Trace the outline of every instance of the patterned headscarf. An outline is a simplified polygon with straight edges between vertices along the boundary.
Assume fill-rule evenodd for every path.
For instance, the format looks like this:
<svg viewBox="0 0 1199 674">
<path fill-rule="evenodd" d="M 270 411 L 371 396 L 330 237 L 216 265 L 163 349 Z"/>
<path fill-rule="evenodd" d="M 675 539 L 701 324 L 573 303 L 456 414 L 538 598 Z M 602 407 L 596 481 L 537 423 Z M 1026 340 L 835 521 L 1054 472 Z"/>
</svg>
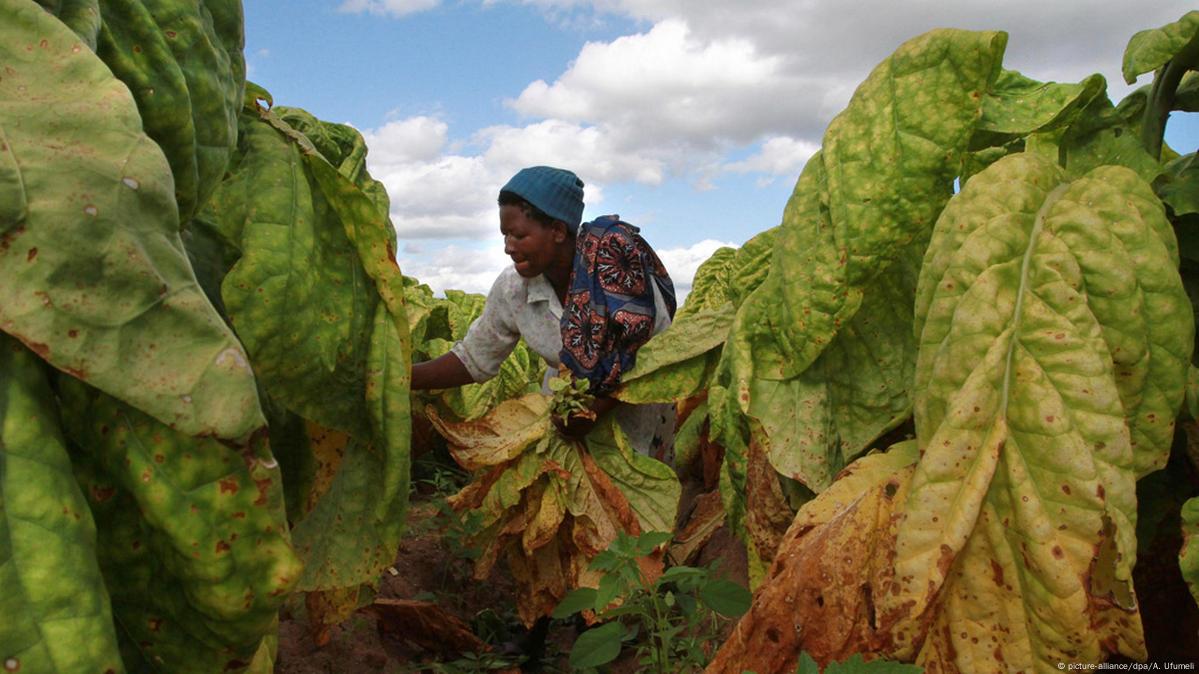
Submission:
<svg viewBox="0 0 1199 674">
<path fill-rule="evenodd" d="M 624 373 L 632 368 L 637 350 L 650 338 L 657 315 L 653 289 L 656 284 L 672 319 L 677 308 L 673 283 L 657 255 L 639 234 L 639 229 L 622 221 L 614 214 L 581 225 L 576 241 L 574 263 L 561 321 L 562 343 L 561 360 L 577 378 L 589 381 L 591 394 L 606 395 L 618 386 Z"/>
</svg>

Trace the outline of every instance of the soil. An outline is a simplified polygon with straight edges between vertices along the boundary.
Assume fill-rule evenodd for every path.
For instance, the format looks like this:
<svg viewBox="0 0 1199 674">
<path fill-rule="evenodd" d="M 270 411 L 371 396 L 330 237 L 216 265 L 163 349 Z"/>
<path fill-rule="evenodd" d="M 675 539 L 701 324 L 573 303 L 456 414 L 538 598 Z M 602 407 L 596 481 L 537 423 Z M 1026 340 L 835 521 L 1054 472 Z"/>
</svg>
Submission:
<svg viewBox="0 0 1199 674">
<path fill-rule="evenodd" d="M 454 545 L 439 528 L 438 495 L 414 493 L 408 516 L 408 528 L 393 566 L 383 574 L 375 600 L 427 600 L 458 620 L 495 651 L 513 647 L 525 634 L 515 611 L 515 586 L 503 563 L 497 564 L 487 581 L 473 580 L 471 561 L 455 555 Z M 520 668 L 490 670 L 478 662 L 451 664 L 463 654 L 440 654 L 428 651 L 409 639 L 402 640 L 390 634 L 371 611 L 359 609 L 348 620 L 330 629 L 328 643 L 318 647 L 310 633 L 302 599 L 295 599 L 281 613 L 276 674 L 329 674 L 504 671 L 519 672 Z M 705 565 L 719 559 L 719 574 L 741 583 L 746 584 L 745 550 L 725 528 L 718 530 L 693 565 Z M 568 653 L 579 632 L 574 621 L 550 621 L 542 667 L 538 671 L 526 665 L 524 671 L 569 672 Z M 627 652 L 606 670 L 614 674 L 626 674 L 639 670 L 632 652 Z M 517 655 L 491 657 L 496 666 L 515 663 Z M 435 641 L 446 635 L 428 635 Z"/>
<path fill-rule="evenodd" d="M 376 597 L 392 599 L 418 599 L 430 601 L 470 627 L 480 614 L 493 613 L 512 625 L 516 625 L 513 583 L 499 566 L 487 581 L 472 580 L 470 561 L 455 556 L 434 526 L 438 513 L 435 500 L 415 496 L 409 510 L 407 533 L 394 563 L 382 577 Z M 383 633 L 377 617 L 360 610 L 345 622 L 331 629 L 328 643 L 318 647 L 311 636 L 302 603 L 296 602 L 281 614 L 276 674 L 334 674 L 368 672 L 400 673 L 422 671 L 422 665 L 435 660 L 437 655 Z"/>
</svg>

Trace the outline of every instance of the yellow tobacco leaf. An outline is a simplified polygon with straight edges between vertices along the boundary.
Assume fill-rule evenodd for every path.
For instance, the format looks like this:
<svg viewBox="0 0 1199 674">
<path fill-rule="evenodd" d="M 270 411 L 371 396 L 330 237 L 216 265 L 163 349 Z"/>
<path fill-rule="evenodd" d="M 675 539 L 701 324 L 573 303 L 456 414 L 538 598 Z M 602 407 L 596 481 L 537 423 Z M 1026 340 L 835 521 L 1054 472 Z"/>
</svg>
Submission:
<svg viewBox="0 0 1199 674">
<path fill-rule="evenodd" d="M 518 456 L 529 444 L 546 435 L 549 430 L 549 398 L 537 393 L 505 401 L 484 416 L 475 420 L 456 423 L 443 420 L 432 406 L 426 408 L 427 415 L 437 429 L 447 440 L 451 454 L 458 463 L 469 470 L 501 464 Z"/>
<path fill-rule="evenodd" d="M 837 484 L 804 506 L 781 542 L 766 579 L 755 596 L 754 603 L 717 654 L 707 672 L 737 674 L 747 670 L 765 674 L 795 672 L 797 656 L 803 650 L 823 665 L 859 652 L 887 653 L 891 649 L 892 617 L 879 613 L 876 605 L 880 596 L 890 588 L 896 524 L 913 470 L 914 452 L 905 448 L 894 453 L 876 454 L 858 460 L 856 474 L 857 497 L 847 498 L 849 489 L 836 490 Z"/>
</svg>

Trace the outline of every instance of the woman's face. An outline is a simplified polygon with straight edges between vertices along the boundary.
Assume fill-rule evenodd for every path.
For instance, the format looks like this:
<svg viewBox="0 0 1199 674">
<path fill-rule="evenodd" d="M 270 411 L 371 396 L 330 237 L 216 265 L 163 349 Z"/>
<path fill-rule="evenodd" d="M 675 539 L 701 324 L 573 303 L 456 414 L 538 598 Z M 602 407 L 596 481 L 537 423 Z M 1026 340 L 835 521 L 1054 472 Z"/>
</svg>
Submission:
<svg viewBox="0 0 1199 674">
<path fill-rule="evenodd" d="M 518 205 L 502 205 L 499 210 L 500 214 L 500 230 L 504 238 L 504 251 L 512 260 L 517 273 L 526 278 L 532 278 L 549 270 L 560 256 L 559 249 L 566 240 L 565 230 L 559 225 L 548 227 L 528 217 Z"/>
</svg>

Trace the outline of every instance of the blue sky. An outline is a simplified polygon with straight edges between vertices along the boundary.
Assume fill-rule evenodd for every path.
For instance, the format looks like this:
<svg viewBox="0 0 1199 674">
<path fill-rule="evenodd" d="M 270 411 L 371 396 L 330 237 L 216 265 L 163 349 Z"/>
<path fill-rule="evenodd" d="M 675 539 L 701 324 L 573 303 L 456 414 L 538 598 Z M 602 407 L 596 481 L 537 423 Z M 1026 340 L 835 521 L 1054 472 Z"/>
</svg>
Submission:
<svg viewBox="0 0 1199 674">
<path fill-rule="evenodd" d="M 1076 81 L 1095 71 L 1104 74 L 1116 101 L 1130 90 L 1119 77 L 1120 56 L 1132 33 L 1174 21 L 1189 9 L 1189 3 L 1159 0 L 1148 6 L 1063 0 L 958 1 L 828 0 L 576 0 L 245 0 L 248 77 L 273 93 L 276 104 L 301 107 L 326 120 L 352 124 L 367 136 L 371 173 L 388 187 L 401 246 L 400 267 L 438 289 L 455 288 L 484 293 L 505 262 L 497 232 L 494 199 L 497 188 L 521 165 L 548 164 L 574 169 L 587 183 L 587 218 L 614 211 L 640 227 L 685 290 L 697 265 L 722 243 L 736 245 L 777 222 L 804 160 L 818 147 L 822 131 L 871 68 L 905 39 L 936 26 L 1007 30 L 1010 35 L 1005 65 L 1041 80 Z M 1171 121 L 1167 141 L 1184 152 L 1199 146 L 1199 125 L 1187 114 Z"/>
</svg>

